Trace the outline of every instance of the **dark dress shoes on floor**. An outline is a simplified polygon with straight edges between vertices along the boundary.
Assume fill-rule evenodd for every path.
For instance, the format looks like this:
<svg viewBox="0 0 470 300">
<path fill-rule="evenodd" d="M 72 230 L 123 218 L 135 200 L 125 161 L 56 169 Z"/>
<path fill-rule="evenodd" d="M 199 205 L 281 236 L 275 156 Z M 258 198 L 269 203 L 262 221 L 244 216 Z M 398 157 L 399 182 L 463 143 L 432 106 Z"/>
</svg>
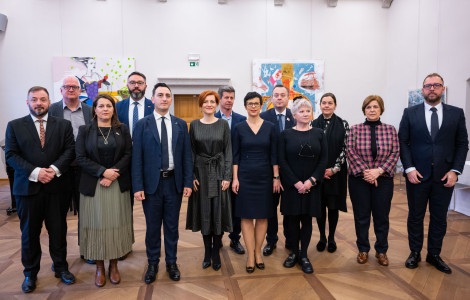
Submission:
<svg viewBox="0 0 470 300">
<path fill-rule="evenodd" d="M 275 248 L 276 250 L 276 244 L 274 243 L 267 243 L 264 248 L 263 250 L 263 254 L 264 256 L 268 256 L 272 254 L 274 250 Z"/>
<path fill-rule="evenodd" d="M 327 251 L 330 253 L 332 253 L 336 251 L 337 250 L 337 246 L 335 241 L 330 241 L 328 242 Z"/>
<path fill-rule="evenodd" d="M 261 270 L 264 270 L 265 269 L 265 265 L 264 262 L 257 263 L 255 260 L 255 267 Z"/>
<path fill-rule="evenodd" d="M 55 276 L 56 278 L 60 278 L 62 281 L 64 283 L 69 285 L 75 283 L 75 277 L 72 273 L 67 270 L 66 271 L 56 272 L 55 271 Z"/>
<path fill-rule="evenodd" d="M 253 266 L 246 266 L 246 272 L 249 273 L 253 273 L 255 271 L 255 267 Z"/>
<path fill-rule="evenodd" d="M 283 264 L 283 266 L 287 268 L 291 268 L 295 266 L 298 260 L 298 254 L 293 252 L 286 258 L 286 259 Z"/>
<path fill-rule="evenodd" d="M 22 284 L 22 291 L 25 293 L 29 293 L 35 290 L 36 286 L 36 284 L 37 278 L 30 277 L 26 277 L 23 283 Z"/>
<path fill-rule="evenodd" d="M 443 261 L 439 255 L 432 255 L 428 253 L 426 257 L 426 262 L 430 263 L 432 265 L 438 270 L 442 272 L 447 274 L 451 274 L 452 272 L 451 268 Z"/>
<path fill-rule="evenodd" d="M 149 284 L 155 281 L 157 272 L 158 272 L 158 265 L 156 264 L 149 264 L 145 275 L 144 278 L 144 282 L 147 284 Z"/>
<path fill-rule="evenodd" d="M 166 265 L 166 269 L 169 274 L 169 278 L 174 281 L 179 281 L 180 279 L 180 272 L 176 263 L 172 263 L 174 264 L 168 264 Z"/>
<path fill-rule="evenodd" d="M 317 244 L 316 246 L 317 250 L 317 251 L 321 252 L 325 250 L 326 246 L 326 241 L 324 240 L 320 240 Z"/>
<path fill-rule="evenodd" d="M 207 261 L 203 261 L 202 264 L 202 268 L 205 269 L 210 267 L 211 265 L 211 261 L 209 260 Z"/>
<path fill-rule="evenodd" d="M 308 258 L 304 257 L 306 258 L 302 258 L 299 260 L 299 264 L 301 267 L 303 272 L 309 274 L 310 274 L 314 272 L 313 267 L 311 263 Z"/>
<path fill-rule="evenodd" d="M 418 264 L 421 260 L 421 256 L 419 252 L 411 252 L 405 263 L 406 268 L 413 269 L 417 268 L 418 266 Z"/>
<path fill-rule="evenodd" d="M 221 270 L 221 263 L 214 263 L 212 264 L 213 270 L 218 271 L 220 268 Z"/>
<path fill-rule="evenodd" d="M 230 248 L 236 253 L 242 255 L 240 254 L 245 254 L 245 251 L 243 247 L 239 241 L 231 241 L 230 244 Z"/>
</svg>

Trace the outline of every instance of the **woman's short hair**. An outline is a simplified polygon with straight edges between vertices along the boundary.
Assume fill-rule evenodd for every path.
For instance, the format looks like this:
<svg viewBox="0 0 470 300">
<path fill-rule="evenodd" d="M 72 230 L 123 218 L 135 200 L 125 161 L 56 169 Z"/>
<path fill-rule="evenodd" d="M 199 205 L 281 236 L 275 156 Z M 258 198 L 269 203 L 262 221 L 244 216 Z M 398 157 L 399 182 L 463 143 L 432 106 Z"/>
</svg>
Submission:
<svg viewBox="0 0 470 300">
<path fill-rule="evenodd" d="M 320 105 L 322 100 L 322 99 L 326 97 L 331 97 L 333 100 L 335 105 L 337 105 L 337 103 L 335 95 L 332 93 L 327 93 L 323 94 L 320 100 Z"/>
<path fill-rule="evenodd" d="M 111 126 L 114 127 L 121 125 L 121 123 L 119 120 L 115 104 L 116 100 L 114 97 L 108 94 L 98 94 L 93 101 L 92 106 L 92 116 L 95 121 L 97 119 L 95 111 L 99 100 L 103 98 L 108 100 L 112 103 L 113 109 L 113 114 L 111 120 Z"/>
<path fill-rule="evenodd" d="M 203 107 L 202 106 L 204 102 L 207 97 L 208 96 L 212 95 L 215 97 L 216 103 L 218 106 L 220 99 L 218 93 L 212 90 L 204 90 L 198 97 L 198 103 L 199 107 Z"/>
<path fill-rule="evenodd" d="M 307 107 L 311 109 L 311 110 L 313 109 L 312 104 L 309 100 L 305 99 L 299 99 L 295 101 L 292 106 L 291 109 L 292 114 L 295 114 L 303 105 L 303 107 Z"/>
<path fill-rule="evenodd" d="M 366 97 L 362 105 L 362 110 L 365 115 L 365 109 L 371 102 L 376 101 L 377 101 L 378 104 L 381 111 L 380 114 L 382 115 L 384 111 L 384 102 L 382 98 L 380 96 L 376 95 L 370 95 Z"/>
<path fill-rule="evenodd" d="M 247 102 L 247 101 L 254 98 L 258 98 L 261 106 L 263 104 L 262 97 L 259 93 L 255 92 L 248 92 L 244 98 L 244 105 L 246 108 Z"/>
</svg>

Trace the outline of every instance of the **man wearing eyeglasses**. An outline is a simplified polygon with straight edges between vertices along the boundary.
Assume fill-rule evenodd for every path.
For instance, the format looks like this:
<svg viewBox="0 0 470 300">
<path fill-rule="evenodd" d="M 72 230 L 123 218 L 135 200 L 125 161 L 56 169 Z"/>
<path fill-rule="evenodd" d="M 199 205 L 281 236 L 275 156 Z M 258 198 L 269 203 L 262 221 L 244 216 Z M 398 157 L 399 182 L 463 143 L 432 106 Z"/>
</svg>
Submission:
<svg viewBox="0 0 470 300">
<path fill-rule="evenodd" d="M 424 234 L 423 223 L 428 203 L 430 215 L 426 261 L 440 271 L 448 274 L 452 272 L 450 268 L 440 257 L 443 239 L 446 233 L 447 223 L 447 213 L 454 187 L 459 175 L 462 173 L 468 150 L 468 139 L 463 109 L 441 103 L 441 97 L 445 90 L 443 77 L 436 73 L 432 73 L 424 78 L 422 92 L 425 99 L 424 103 L 405 109 L 400 125 L 399 134 L 401 158 L 406 174 L 406 183 L 409 211 L 407 224 L 409 245 L 411 252 L 405 263 L 406 267 L 412 269 L 417 268 L 421 258 L 420 252 L 423 245 Z"/>
<path fill-rule="evenodd" d="M 120 121 L 128 126 L 132 136 L 135 124 L 139 120 L 148 115 L 153 114 L 154 106 L 150 99 L 145 98 L 145 92 L 147 87 L 146 82 L 146 75 L 136 71 L 131 73 L 128 77 L 127 81 L 127 85 L 130 97 L 116 103 L 116 107 L 118 115 Z"/>
<path fill-rule="evenodd" d="M 292 128 L 295 124 L 293 116 L 291 112 L 287 107 L 289 99 L 289 92 L 288 88 L 281 84 L 276 84 L 272 91 L 271 101 L 274 105 L 274 109 L 271 109 L 260 114 L 261 118 L 274 124 L 276 129 L 276 132 L 279 138 L 281 132 L 286 129 Z M 278 239 L 278 219 L 277 208 L 279 204 L 280 194 L 278 193 L 273 193 L 274 210 L 275 208 L 274 216 L 268 219 L 268 225 L 266 238 L 267 242 L 263 250 L 263 255 L 268 256 L 272 254 L 276 246 Z M 283 222 L 284 231 L 284 235 L 286 238 L 286 248 L 290 249 L 291 247 L 289 239 L 287 235 L 287 227 L 286 229 L 287 222 Z"/>
<path fill-rule="evenodd" d="M 63 98 L 61 101 L 53 103 L 50 107 L 49 112 L 51 116 L 67 120 L 71 122 L 73 131 L 74 139 L 77 137 L 79 127 L 83 125 L 89 124 L 92 118 L 92 108 L 84 102 L 80 101 L 79 97 L 81 90 L 79 80 L 73 76 L 66 76 L 63 81 L 60 90 Z M 69 199 L 75 213 L 79 212 L 79 203 L 80 195 L 79 188 L 81 172 L 80 167 L 73 161 L 67 174 L 70 189 L 68 189 L 68 194 L 64 196 Z M 94 264 L 94 260 L 86 260 L 87 263 Z M 79 218 L 78 220 L 78 231 L 79 229 Z"/>
</svg>

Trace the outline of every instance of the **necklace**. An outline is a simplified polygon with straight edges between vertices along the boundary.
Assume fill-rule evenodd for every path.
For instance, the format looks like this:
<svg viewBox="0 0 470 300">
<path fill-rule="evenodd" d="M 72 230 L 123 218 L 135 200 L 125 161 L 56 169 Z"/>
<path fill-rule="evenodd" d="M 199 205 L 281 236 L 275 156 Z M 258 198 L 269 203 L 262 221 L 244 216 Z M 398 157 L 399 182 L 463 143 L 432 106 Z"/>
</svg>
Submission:
<svg viewBox="0 0 470 300">
<path fill-rule="evenodd" d="M 100 127 L 98 127 L 99 130 L 104 140 L 104 144 L 106 145 L 108 144 L 108 140 L 111 129 L 111 128 L 110 126 L 106 137 L 104 136 L 103 132 L 102 132 Z"/>
</svg>

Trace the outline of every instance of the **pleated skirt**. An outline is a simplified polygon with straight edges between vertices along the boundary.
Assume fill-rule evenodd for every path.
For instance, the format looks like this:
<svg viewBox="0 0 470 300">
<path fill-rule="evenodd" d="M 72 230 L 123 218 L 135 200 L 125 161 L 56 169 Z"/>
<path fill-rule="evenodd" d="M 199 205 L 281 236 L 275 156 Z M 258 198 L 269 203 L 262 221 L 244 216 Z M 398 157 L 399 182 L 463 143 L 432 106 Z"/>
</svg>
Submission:
<svg viewBox="0 0 470 300">
<path fill-rule="evenodd" d="M 131 251 L 134 240 L 132 211 L 130 200 L 129 191 L 122 193 L 120 190 L 119 184 L 116 180 L 108 187 L 101 186 L 98 181 L 96 188 L 94 198 L 80 194 L 80 252 L 86 259 L 101 260 L 115 259 L 123 256 Z"/>
</svg>

